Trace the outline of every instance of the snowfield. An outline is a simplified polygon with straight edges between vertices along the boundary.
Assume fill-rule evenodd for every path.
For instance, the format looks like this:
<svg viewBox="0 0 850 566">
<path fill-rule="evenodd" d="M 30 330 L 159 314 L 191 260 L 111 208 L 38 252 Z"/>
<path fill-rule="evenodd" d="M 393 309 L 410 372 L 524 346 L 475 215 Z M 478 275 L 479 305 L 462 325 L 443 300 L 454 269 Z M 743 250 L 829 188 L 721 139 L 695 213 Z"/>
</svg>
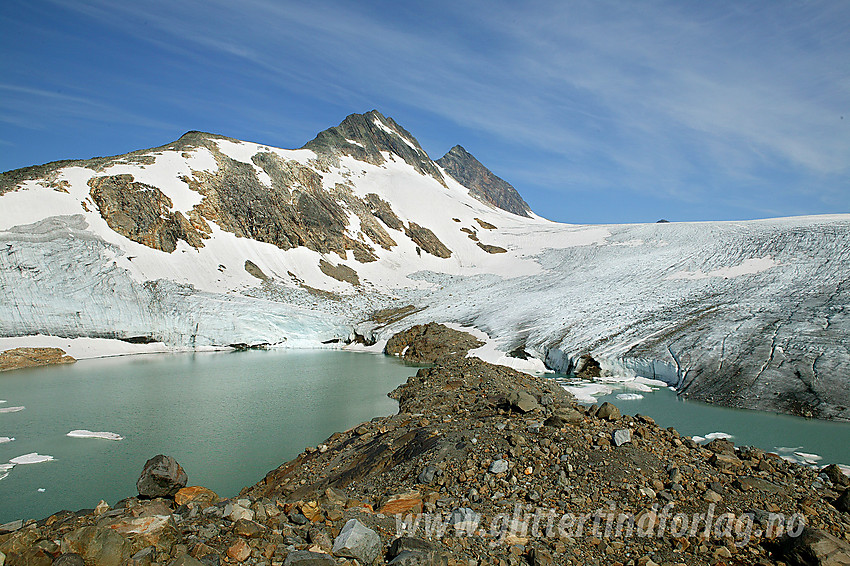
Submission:
<svg viewBox="0 0 850 566">
<path fill-rule="evenodd" d="M 380 341 L 413 324 L 438 321 L 478 330 L 488 342 L 476 355 L 528 371 L 569 371 L 583 353 L 594 356 L 608 375 L 659 379 L 687 396 L 727 405 L 850 420 L 850 214 L 751 221 L 584 226 L 554 223 L 536 216 L 522 218 L 471 197 L 468 189 L 444 173 L 445 186 L 388 151 L 379 166 L 342 154 L 335 164 L 318 167 L 314 151 L 276 149 L 252 143 L 216 139 L 219 152 L 255 168 L 259 181 L 269 187 L 275 180 L 251 161 L 263 151 L 314 168 L 327 191 L 344 182 L 358 199 L 376 193 L 407 226 L 411 221 L 430 230 L 453 253 L 446 259 L 425 252 L 403 231 L 380 224 L 397 244 L 389 250 L 373 245 L 378 260 L 366 263 L 300 247 L 286 249 L 235 235 L 210 220 L 211 236 L 197 249 L 180 240 L 171 254 L 133 241 L 110 229 L 91 197 L 88 181 L 94 177 L 128 173 L 163 192 L 186 217 L 203 197 L 182 179 L 196 171 L 217 171 L 216 155 L 206 146 L 187 151 L 152 150 L 146 163 L 130 160 L 99 169 L 73 164 L 60 168 L 47 180 L 26 180 L 0 197 L 0 337 L 0 350 L 20 345 L 71 344 L 84 357 L 97 354 L 96 340 L 103 340 L 105 354 L 263 344 L 291 347 L 339 347 L 358 333 Z M 423 309 L 389 325 L 370 321 L 374 311 L 411 304 Z M 321 260 L 354 269 L 360 285 L 333 278 L 318 267 Z M 352 212 L 346 232 L 352 239 L 369 243 L 358 218 Z M 382 122 L 376 125 L 428 159 L 417 145 Z M 268 276 L 264 282 L 246 270 L 248 260 Z M 504 248 L 505 253 L 487 253 L 478 243 Z M 114 342 L 143 337 L 150 345 Z M 505 355 L 524 350 L 528 360 Z M 365 140 L 347 140 L 354 148 Z"/>
</svg>

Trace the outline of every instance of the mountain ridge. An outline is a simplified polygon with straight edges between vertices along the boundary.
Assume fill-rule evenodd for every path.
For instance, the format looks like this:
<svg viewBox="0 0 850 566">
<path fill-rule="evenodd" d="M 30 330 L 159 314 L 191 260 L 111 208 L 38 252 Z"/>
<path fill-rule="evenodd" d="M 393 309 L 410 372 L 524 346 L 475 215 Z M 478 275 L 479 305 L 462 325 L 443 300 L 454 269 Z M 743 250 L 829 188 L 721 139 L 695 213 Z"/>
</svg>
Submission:
<svg viewBox="0 0 850 566">
<path fill-rule="evenodd" d="M 471 326 L 487 334 L 487 356 L 509 365 L 569 372 L 585 354 L 598 360 L 602 373 L 643 375 L 664 380 L 684 395 L 734 406 L 849 420 L 850 312 L 850 215 L 731 222 L 574 226 L 511 212 L 486 199 L 427 156 L 413 136 L 393 120 L 375 112 L 350 116 L 298 149 L 286 150 L 212 134 L 188 132 L 170 144 L 111 157 L 59 162 L 0 174 L 0 287 L 7 307 L 0 311 L 0 336 L 96 337 L 156 341 L 174 349 L 269 344 L 304 346 L 381 340 L 405 327 L 433 320 Z M 398 321 L 378 322 L 375 312 L 411 307 Z M 524 361 L 505 354 L 523 351 Z M 475 164 L 457 149 L 460 161 Z"/>
</svg>

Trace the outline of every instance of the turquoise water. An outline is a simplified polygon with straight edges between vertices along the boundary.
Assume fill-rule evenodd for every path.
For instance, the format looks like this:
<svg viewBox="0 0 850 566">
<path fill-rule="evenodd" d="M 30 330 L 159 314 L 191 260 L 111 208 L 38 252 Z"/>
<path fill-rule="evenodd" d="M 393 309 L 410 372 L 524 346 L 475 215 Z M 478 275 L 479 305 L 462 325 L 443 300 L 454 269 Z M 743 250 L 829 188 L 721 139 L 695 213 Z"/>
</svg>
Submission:
<svg viewBox="0 0 850 566">
<path fill-rule="evenodd" d="M 723 432 L 733 436 L 732 441 L 737 445 L 750 445 L 802 462 L 804 458 L 794 454 L 797 453 L 820 456 L 809 461 L 818 465 L 833 463 L 850 465 L 850 423 L 840 423 L 809 419 L 771 413 L 727 408 L 679 398 L 673 391 L 663 387 L 651 392 L 638 392 L 625 388 L 617 389 L 615 384 L 605 383 L 615 389 L 612 393 L 597 397 L 599 404 L 606 401 L 615 405 L 625 414 L 634 415 L 638 413 L 650 416 L 662 427 L 674 427 L 680 434 L 690 436 L 698 435 L 703 437 L 714 432 Z M 636 400 L 618 400 L 617 394 L 639 393 L 644 398 Z M 561 381 L 570 381 L 566 376 L 556 376 Z"/>
<path fill-rule="evenodd" d="M 0 463 L 30 452 L 54 456 L 55 461 L 15 466 L 0 483 L 0 523 L 20 518 L 41 518 L 59 510 L 94 507 L 102 497 L 110 504 L 135 494 L 135 483 L 146 460 L 160 452 L 175 457 L 188 473 L 190 485 L 204 485 L 224 496 L 233 496 L 243 487 L 258 482 L 269 471 L 336 432 L 374 417 L 395 413 L 398 404 L 385 396 L 417 370 L 387 356 L 325 350 L 311 351 L 274 350 L 262 351 L 136 356 L 84 361 L 71 365 L 0 373 L 0 407 L 26 406 L 24 411 L 0 414 L 0 436 L 15 437 L 13 442 L 0 444 Z M 71 438 L 64 436 L 73 429 L 114 432 L 126 437 L 120 441 Z"/>
</svg>

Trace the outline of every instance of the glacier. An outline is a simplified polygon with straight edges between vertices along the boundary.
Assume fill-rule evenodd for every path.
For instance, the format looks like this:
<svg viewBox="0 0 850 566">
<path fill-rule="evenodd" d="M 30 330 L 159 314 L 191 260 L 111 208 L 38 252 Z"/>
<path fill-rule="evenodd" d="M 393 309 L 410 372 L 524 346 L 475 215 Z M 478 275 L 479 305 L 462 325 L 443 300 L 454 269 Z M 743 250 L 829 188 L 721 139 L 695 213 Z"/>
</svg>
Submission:
<svg viewBox="0 0 850 566">
<path fill-rule="evenodd" d="M 118 340 L 156 344 L 171 350 L 253 346 L 369 348 L 410 325 L 435 321 L 477 330 L 487 339 L 479 354 L 525 370 L 570 372 L 583 354 L 597 359 L 604 375 L 651 378 L 675 387 L 680 395 L 725 405 L 850 421 L 850 214 L 745 221 L 610 225 L 572 225 L 513 214 L 481 200 L 428 157 L 411 135 L 389 119 L 372 112 L 354 126 L 319 137 L 300 150 L 286 150 L 196 132 L 182 142 L 114 158 L 53 164 L 4 174 L 0 188 L 0 342 L 38 336 Z M 279 241 L 255 239 L 241 223 L 210 212 L 224 197 L 203 185 L 236 173 L 258 190 L 278 191 L 280 195 L 313 195 L 334 219 L 343 219 L 338 248 L 326 248 L 320 237 L 296 246 L 291 232 Z M 180 215 L 184 233 L 197 229 L 198 238 L 178 235 L 172 252 L 152 247 L 139 219 L 111 217 L 93 200 L 93 179 L 126 175 L 167 197 L 162 223 Z M 411 305 L 415 307 L 398 319 L 382 320 L 375 313 Z M 435 255 L 437 241 L 450 251 L 448 258 Z M 245 216 L 263 215 L 249 204 Z M 303 229 L 295 217 L 292 230 Z"/>
</svg>

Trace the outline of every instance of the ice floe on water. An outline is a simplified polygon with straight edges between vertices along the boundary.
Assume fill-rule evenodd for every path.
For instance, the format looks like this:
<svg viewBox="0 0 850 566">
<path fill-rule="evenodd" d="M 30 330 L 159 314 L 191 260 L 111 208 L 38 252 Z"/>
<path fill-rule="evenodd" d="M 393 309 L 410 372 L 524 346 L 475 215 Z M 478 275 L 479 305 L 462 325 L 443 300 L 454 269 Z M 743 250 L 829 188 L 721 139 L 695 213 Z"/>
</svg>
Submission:
<svg viewBox="0 0 850 566">
<path fill-rule="evenodd" d="M 713 432 L 705 435 L 706 436 L 695 435 L 691 436 L 692 440 L 698 443 L 705 443 L 717 439 L 731 439 L 735 437 L 730 434 L 723 432 Z"/>
<path fill-rule="evenodd" d="M 11 459 L 9 463 L 16 465 L 35 464 L 54 460 L 53 456 L 47 455 L 41 455 L 36 452 L 34 452 Z"/>
<path fill-rule="evenodd" d="M 110 432 L 95 432 L 83 429 L 76 430 L 73 430 L 66 434 L 66 436 L 74 438 L 97 438 L 115 441 L 119 441 L 124 439 L 124 437 L 116 433 Z"/>
<path fill-rule="evenodd" d="M 776 447 L 775 449 L 777 454 L 786 461 L 813 466 L 823 459 L 821 455 L 803 452 L 801 450 L 803 446 L 798 446 L 796 447 Z"/>
<path fill-rule="evenodd" d="M 15 438 L 14 437 L 0 436 L 0 444 L 11 442 L 15 440 Z"/>
<path fill-rule="evenodd" d="M 11 413 L 21 411 L 25 409 L 25 407 L 23 406 L 17 406 L 15 407 L 4 407 L 0 408 L 0 413 Z"/>
<path fill-rule="evenodd" d="M 633 392 L 648 393 L 656 391 L 660 388 L 667 386 L 666 382 L 638 376 L 603 376 L 590 380 L 575 378 L 556 378 L 558 383 L 575 397 L 579 403 L 596 403 L 598 397 L 612 394 L 618 390 L 627 391 L 616 396 L 621 400 L 640 400 L 644 396 Z"/>
<path fill-rule="evenodd" d="M 623 393 L 621 394 L 617 394 L 616 397 L 619 400 L 627 401 L 634 400 L 639 400 L 644 398 L 644 396 L 640 394 L 632 393 Z"/>
<path fill-rule="evenodd" d="M 1 480 L 8 476 L 11 469 L 15 467 L 15 464 L 11 463 L 2 463 L 4 464 L 0 464 L 0 480 Z"/>
</svg>

